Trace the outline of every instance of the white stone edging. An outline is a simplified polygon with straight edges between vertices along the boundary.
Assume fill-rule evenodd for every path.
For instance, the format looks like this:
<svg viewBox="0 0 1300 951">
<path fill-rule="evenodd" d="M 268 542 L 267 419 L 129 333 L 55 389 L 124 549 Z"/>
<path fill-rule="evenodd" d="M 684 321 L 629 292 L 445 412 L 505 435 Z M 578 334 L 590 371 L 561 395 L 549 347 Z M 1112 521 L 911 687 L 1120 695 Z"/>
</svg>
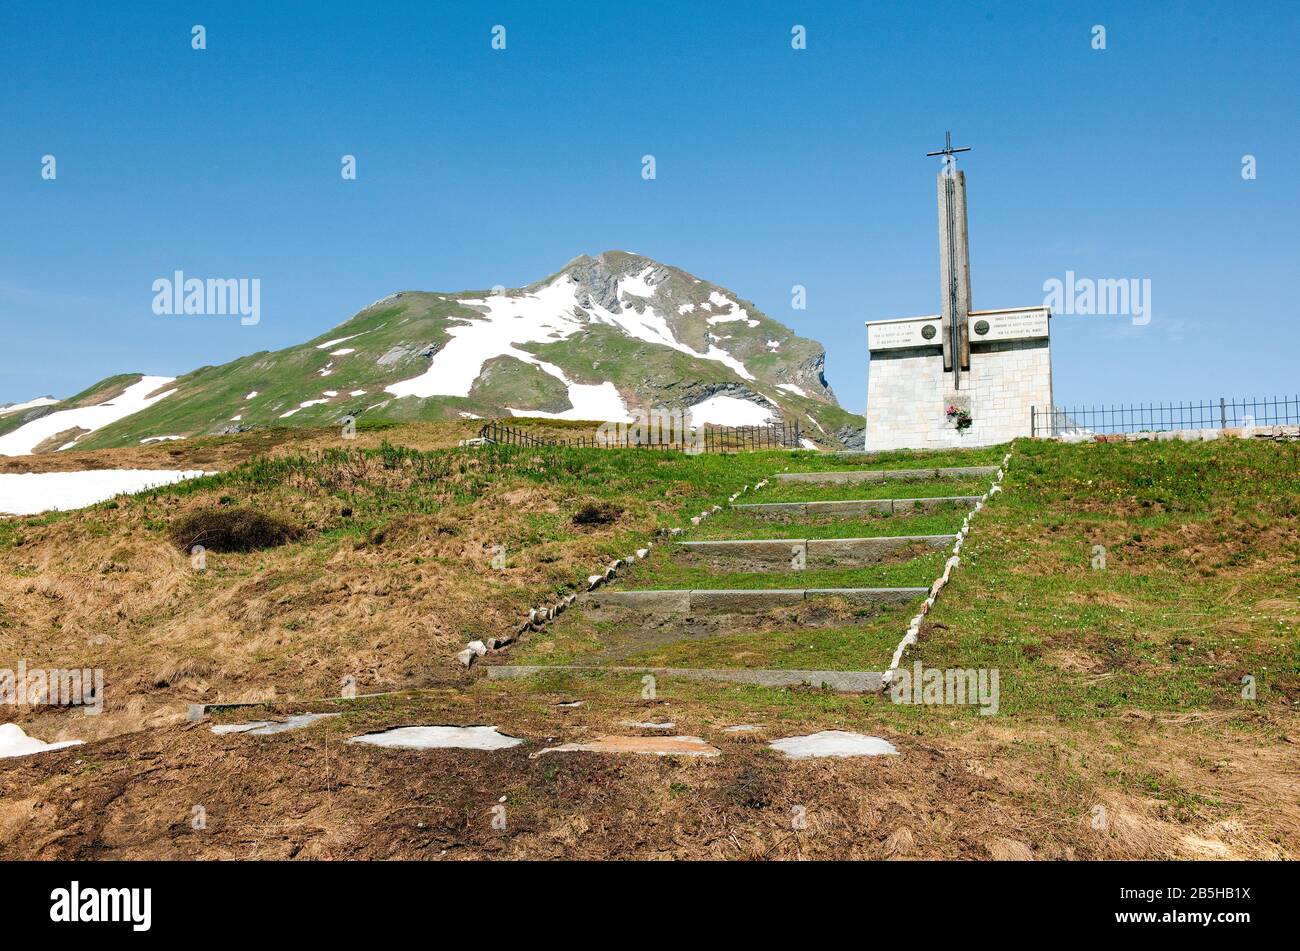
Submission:
<svg viewBox="0 0 1300 951">
<path fill-rule="evenodd" d="M 1037 437 L 1045 440 L 1071 444 L 1092 443 L 1109 443 L 1147 441 L 1212 441 L 1220 439 L 1260 439 L 1286 441 L 1300 439 L 1300 424 L 1265 424 L 1251 427 L 1210 428 L 1151 431 L 1147 430 L 1114 434 L 1100 434 L 1081 429 L 1052 436 Z"/>
<path fill-rule="evenodd" d="M 470 642 L 455 657 L 466 669 L 490 651 L 495 652 L 509 645 L 525 632 L 540 630 L 547 622 L 555 619 L 577 600 L 577 594 L 569 594 L 552 604 L 530 609 L 527 617 L 514 632 L 504 637 L 489 638 L 487 642 L 476 640 Z M 652 541 L 624 558 L 614 560 L 602 573 L 588 575 L 586 591 L 590 592 L 614 580 L 622 567 L 647 558 L 654 545 Z M 715 504 L 689 519 L 692 526 L 697 526 L 712 515 L 723 511 L 723 507 Z M 658 529 L 660 534 L 672 537 L 682 534 L 684 530 L 681 526 L 668 529 Z M 747 483 L 738 491 L 730 495 L 728 501 L 732 502 L 743 494 L 752 490 Z M 752 487 L 755 491 L 769 483 L 764 478 Z"/>
<path fill-rule="evenodd" d="M 1002 492 L 1001 484 L 1012 455 L 1009 451 L 1004 457 L 988 491 L 982 495 L 965 517 L 952 550 L 952 555 L 945 563 L 943 573 L 930 585 L 929 594 L 923 603 L 919 613 L 910 620 L 905 634 L 894 651 L 890 665 L 882 674 L 882 685 L 887 687 L 900 664 L 907 648 L 917 642 L 921 624 L 936 602 L 939 594 L 949 581 L 953 572 L 961 563 L 960 553 L 974 517 L 993 496 Z"/>
</svg>

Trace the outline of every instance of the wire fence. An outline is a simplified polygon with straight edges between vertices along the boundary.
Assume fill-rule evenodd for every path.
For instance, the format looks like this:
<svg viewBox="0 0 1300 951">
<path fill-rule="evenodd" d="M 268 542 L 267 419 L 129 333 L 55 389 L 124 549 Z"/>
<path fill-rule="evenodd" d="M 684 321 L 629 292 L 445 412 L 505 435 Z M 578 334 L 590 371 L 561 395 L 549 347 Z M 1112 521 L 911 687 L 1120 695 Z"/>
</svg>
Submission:
<svg viewBox="0 0 1300 951">
<path fill-rule="evenodd" d="M 1054 406 L 1031 408 L 1031 435 L 1049 437 L 1080 434 L 1102 434 L 1199 429 L 1224 429 L 1269 426 L 1283 424 L 1300 424 L 1300 396 L 1260 398 L 1222 398 L 1196 402 L 1105 405 L 1066 408 Z"/>
<path fill-rule="evenodd" d="M 800 421 L 775 423 L 761 426 L 730 427 L 706 426 L 699 427 L 643 426 L 632 424 L 604 425 L 595 435 L 566 438 L 544 438 L 533 435 L 520 428 L 506 425 L 498 421 L 489 422 L 480 429 L 480 437 L 497 444 L 523 446 L 555 446 L 573 448 L 639 448 L 697 452 L 730 452 L 803 448 Z"/>
</svg>

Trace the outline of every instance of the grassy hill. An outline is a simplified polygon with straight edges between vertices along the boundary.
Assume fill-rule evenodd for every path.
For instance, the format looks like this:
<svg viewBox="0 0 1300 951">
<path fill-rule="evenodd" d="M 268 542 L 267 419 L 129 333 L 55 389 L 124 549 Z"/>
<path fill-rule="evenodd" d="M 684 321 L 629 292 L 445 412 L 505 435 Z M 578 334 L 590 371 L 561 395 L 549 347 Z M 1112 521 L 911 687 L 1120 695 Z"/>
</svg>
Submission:
<svg viewBox="0 0 1300 951">
<path fill-rule="evenodd" d="M 635 450 L 453 448 L 472 423 L 364 428 L 353 445 L 324 429 L 277 442 L 266 433 L 78 455 L 92 460 L 161 452 L 178 468 L 221 454 L 222 474 L 71 513 L 0 521 L 0 645 L 33 666 L 103 666 L 109 688 L 101 717 L 16 708 L 12 715 L 42 739 L 81 737 L 98 742 L 28 760 L 0 760 L 0 847 L 7 855 L 248 857 L 254 848 L 265 856 L 694 857 L 1295 857 L 1300 851 L 1295 745 L 1300 739 L 1300 446 L 1235 440 L 1068 446 L 1019 440 L 1001 492 L 976 521 L 960 566 L 903 663 L 1000 670 L 1000 709 L 894 704 L 889 698 L 663 679 L 648 700 L 637 675 L 561 672 L 519 681 L 486 680 L 451 657 L 467 640 L 512 630 L 529 607 L 584 585 L 586 576 L 675 525 L 697 539 L 761 528 L 736 512 L 690 527 L 689 516 L 783 470 L 985 464 L 1006 450 L 834 458 L 798 451 L 695 456 Z M 906 626 L 906 612 L 802 628 L 771 618 L 723 636 L 649 644 L 621 657 L 679 666 L 778 665 L 880 670 Z M 651 757 L 527 757 L 539 744 L 618 731 L 654 716 L 723 749 L 714 762 Z M 173 536 L 183 517 L 236 509 L 290 522 L 302 534 L 285 545 L 209 554 L 206 571 L 196 572 Z M 359 731 L 409 723 L 491 723 L 531 744 L 499 753 L 363 751 L 340 744 Z M 314 709 L 344 712 L 312 730 L 261 738 L 220 737 L 183 723 L 186 703 L 267 700 L 271 707 L 223 713 L 225 720 Z M 507 648 L 507 659 L 594 664 L 624 648 L 624 632 L 583 625 L 577 612 Z M 859 730 L 888 738 L 903 754 L 886 760 L 783 761 L 760 741 L 821 728 Z M 827 523 L 826 536 L 952 532 L 952 516 L 943 513 Z M 677 565 L 662 544 L 624 586 L 715 585 L 718 575 Z M 937 567 L 922 553 L 913 561 L 837 573 L 847 583 L 922 583 Z M 175 802 L 202 802 L 223 821 L 202 837 L 168 815 Z M 326 701 L 351 676 L 361 693 L 408 688 L 409 694 L 341 703 Z M 471 818 L 504 795 L 512 818 L 506 833 Z M 578 510 L 602 502 L 614 513 L 608 523 L 575 523 Z M 791 833 L 792 807 L 807 811 L 808 829 Z M 772 483 L 772 500 L 807 491 Z M 506 568 L 490 567 L 495 545 L 505 545 Z M 130 815 L 110 791 L 130 787 Z M 756 724 L 754 733 L 723 733 L 730 724 Z"/>
</svg>

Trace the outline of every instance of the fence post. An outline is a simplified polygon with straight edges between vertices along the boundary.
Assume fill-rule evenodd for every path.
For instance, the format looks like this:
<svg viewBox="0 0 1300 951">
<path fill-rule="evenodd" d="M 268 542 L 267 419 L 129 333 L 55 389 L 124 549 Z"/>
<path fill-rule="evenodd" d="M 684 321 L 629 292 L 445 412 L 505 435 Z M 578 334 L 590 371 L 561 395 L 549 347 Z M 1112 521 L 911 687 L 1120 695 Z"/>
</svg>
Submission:
<svg viewBox="0 0 1300 951">
<path fill-rule="evenodd" d="M 1036 437 L 1036 407 L 1031 405 L 1031 438 Z"/>
</svg>

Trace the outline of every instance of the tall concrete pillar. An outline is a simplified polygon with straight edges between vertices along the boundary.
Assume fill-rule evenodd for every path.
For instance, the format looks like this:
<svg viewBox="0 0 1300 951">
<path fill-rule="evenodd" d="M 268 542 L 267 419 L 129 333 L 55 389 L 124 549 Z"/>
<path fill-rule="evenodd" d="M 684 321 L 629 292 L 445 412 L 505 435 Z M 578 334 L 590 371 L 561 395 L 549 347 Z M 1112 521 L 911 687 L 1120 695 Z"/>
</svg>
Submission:
<svg viewBox="0 0 1300 951">
<path fill-rule="evenodd" d="M 937 177 L 941 291 L 941 304 L 944 370 L 954 372 L 954 390 L 962 369 L 969 369 L 969 340 L 968 317 L 971 306 L 971 299 L 965 180 L 964 171 L 944 169 Z"/>
</svg>

